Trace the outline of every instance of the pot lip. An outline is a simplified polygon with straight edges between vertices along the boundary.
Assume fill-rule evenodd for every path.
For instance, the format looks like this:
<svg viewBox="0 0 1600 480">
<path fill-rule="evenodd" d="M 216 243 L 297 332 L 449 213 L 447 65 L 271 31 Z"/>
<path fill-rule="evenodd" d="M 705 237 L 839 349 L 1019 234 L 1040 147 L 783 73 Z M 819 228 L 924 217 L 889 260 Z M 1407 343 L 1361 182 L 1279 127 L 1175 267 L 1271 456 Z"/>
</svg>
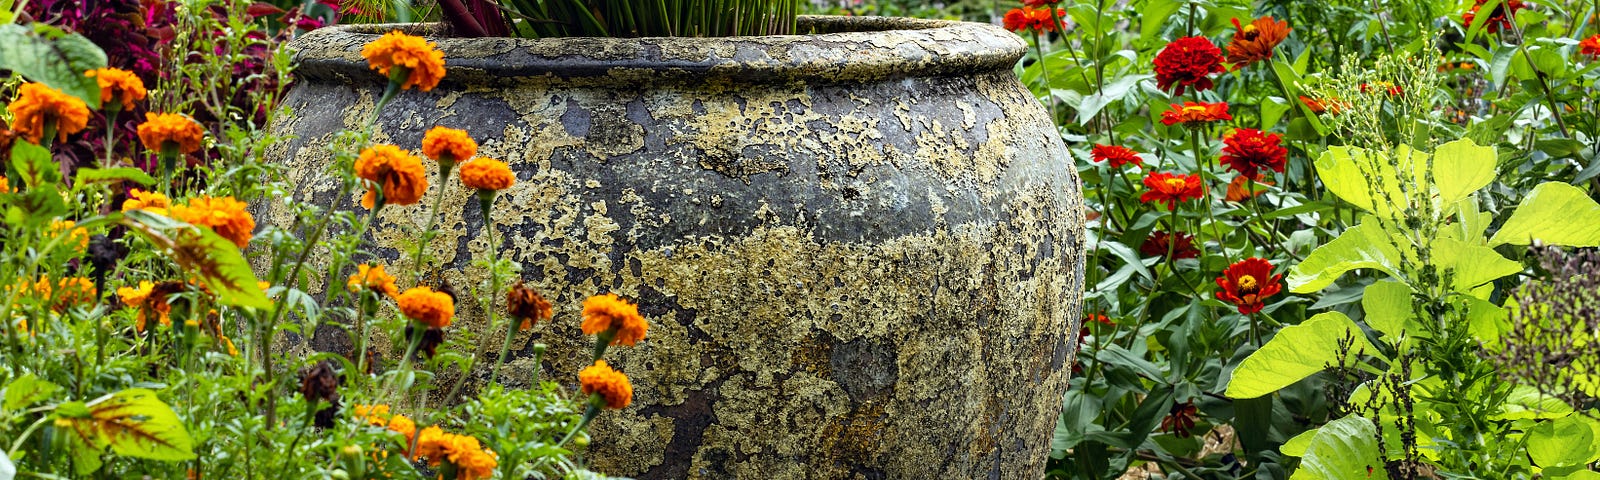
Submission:
<svg viewBox="0 0 1600 480">
<path fill-rule="evenodd" d="M 341 25 L 314 30 L 292 41 L 298 76 L 313 78 L 337 77 L 346 82 L 367 79 L 376 85 L 386 80 L 370 70 L 360 52 L 363 45 L 392 30 L 426 37 L 445 53 L 446 81 L 467 84 L 548 79 L 639 87 L 641 81 L 671 81 L 751 83 L 800 81 L 811 82 L 838 82 L 971 74 L 999 71 L 1011 72 L 1027 46 L 1020 37 L 997 26 L 983 23 L 886 17 L 799 16 L 800 29 L 823 31 L 815 34 L 701 38 L 686 37 L 603 38 L 581 37 L 535 39 L 507 38 L 452 38 L 443 23 Z"/>
</svg>

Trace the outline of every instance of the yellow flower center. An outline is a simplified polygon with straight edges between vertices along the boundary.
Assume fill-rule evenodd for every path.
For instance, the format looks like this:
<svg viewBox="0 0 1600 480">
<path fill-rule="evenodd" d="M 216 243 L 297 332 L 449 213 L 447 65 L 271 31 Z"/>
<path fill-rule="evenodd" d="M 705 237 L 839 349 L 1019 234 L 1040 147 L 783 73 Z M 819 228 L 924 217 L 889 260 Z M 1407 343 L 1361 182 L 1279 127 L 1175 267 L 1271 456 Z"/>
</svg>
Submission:
<svg viewBox="0 0 1600 480">
<path fill-rule="evenodd" d="M 1241 291 L 1254 291 L 1259 283 L 1256 278 L 1250 275 L 1241 276 L 1237 281 L 1237 285 Z"/>
<path fill-rule="evenodd" d="M 1242 31 L 1247 34 L 1251 34 L 1255 33 L 1258 29 L 1254 24 L 1248 24 L 1243 27 Z"/>
<path fill-rule="evenodd" d="M 1182 112 L 1186 114 L 1203 113 L 1207 110 L 1205 106 L 1186 106 L 1182 108 Z"/>
<path fill-rule="evenodd" d="M 1165 180 L 1165 184 L 1169 189 L 1176 190 L 1180 190 L 1184 189 L 1187 185 L 1186 179 L 1180 178 L 1170 178 Z"/>
</svg>

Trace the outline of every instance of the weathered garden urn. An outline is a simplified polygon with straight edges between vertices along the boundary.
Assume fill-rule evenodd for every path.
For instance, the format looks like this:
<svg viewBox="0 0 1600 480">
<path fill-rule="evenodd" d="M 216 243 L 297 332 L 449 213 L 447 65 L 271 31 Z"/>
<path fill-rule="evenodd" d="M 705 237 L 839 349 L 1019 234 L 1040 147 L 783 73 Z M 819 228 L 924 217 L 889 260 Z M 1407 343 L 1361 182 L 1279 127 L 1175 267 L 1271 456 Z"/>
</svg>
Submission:
<svg viewBox="0 0 1600 480">
<path fill-rule="evenodd" d="M 635 300 L 651 323 L 648 338 L 635 347 L 614 347 L 607 356 L 635 382 L 633 405 L 599 416 L 586 455 L 591 467 L 609 474 L 651 479 L 690 478 L 1039 479 L 1074 360 L 1084 264 L 1084 228 L 1079 179 L 1049 117 L 1012 72 L 1025 47 L 1015 35 L 986 24 L 882 18 L 805 17 L 799 27 L 811 35 L 719 38 L 450 39 L 439 25 L 347 26 L 317 30 L 295 41 L 298 81 L 285 102 L 293 110 L 274 130 L 296 136 L 280 151 L 301 196 L 324 204 L 336 190 L 328 147 L 338 130 L 361 128 L 385 85 L 360 56 L 362 46 L 392 28 L 432 37 L 447 56 L 444 84 L 429 92 L 405 91 L 378 116 L 374 139 L 417 150 L 424 132 L 435 124 L 466 130 L 482 144 L 479 155 L 508 161 L 519 182 L 501 195 L 492 216 L 502 242 L 490 246 L 473 195 L 452 178 L 426 277 L 446 279 L 463 293 L 485 277 L 471 262 L 491 248 L 523 265 L 522 277 L 557 305 L 556 320 L 516 336 L 509 384 L 526 386 L 533 372 L 574 385 L 594 341 L 578 330 L 582 299 L 610 291 Z M 428 199 L 418 206 L 385 208 L 373 226 L 370 246 L 395 272 L 411 272 L 409 246 L 424 223 L 439 181 L 432 177 Z M 454 330 L 486 331 L 481 306 L 463 299 Z M 531 343 L 550 344 L 542 366 L 533 365 Z M 266 213 L 267 221 L 286 226 L 292 219 L 281 209 Z M 485 380 L 491 359 L 479 363 L 474 383 Z M 484 355 L 497 354 L 501 340 L 491 337 Z M 357 208 L 355 193 L 340 203 Z"/>
</svg>

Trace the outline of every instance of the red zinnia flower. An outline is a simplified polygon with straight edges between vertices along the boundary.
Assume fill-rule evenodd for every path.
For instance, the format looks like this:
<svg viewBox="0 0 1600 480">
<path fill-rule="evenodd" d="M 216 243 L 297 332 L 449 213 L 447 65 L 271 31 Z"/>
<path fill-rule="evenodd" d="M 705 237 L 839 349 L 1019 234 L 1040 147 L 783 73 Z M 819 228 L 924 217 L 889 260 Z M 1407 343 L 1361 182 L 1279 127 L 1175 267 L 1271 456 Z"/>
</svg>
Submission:
<svg viewBox="0 0 1600 480">
<path fill-rule="evenodd" d="M 1182 232 L 1170 233 L 1157 230 L 1152 232 L 1146 240 L 1140 247 L 1140 252 L 1145 255 L 1163 257 L 1167 256 L 1170 250 L 1173 260 L 1189 258 L 1198 258 L 1201 252 L 1194 245 L 1194 236 Z"/>
<path fill-rule="evenodd" d="M 1034 8 L 1052 6 L 1058 4 L 1062 0 L 1023 0 L 1023 5 L 1029 7 L 1036 7 Z"/>
<path fill-rule="evenodd" d="M 1300 101 L 1306 105 L 1314 114 L 1319 114 L 1328 113 L 1338 115 L 1343 108 L 1338 100 L 1334 99 L 1315 99 L 1304 96 L 1299 96 Z"/>
<path fill-rule="evenodd" d="M 1245 176 L 1256 177 L 1262 169 L 1269 169 L 1276 172 L 1282 172 L 1285 166 L 1287 149 L 1280 146 L 1281 138 L 1278 134 L 1267 134 L 1255 129 L 1239 129 L 1224 138 L 1224 146 L 1220 161 L 1231 169 Z"/>
<path fill-rule="evenodd" d="M 1114 168 L 1129 164 L 1142 166 L 1142 158 L 1133 150 L 1120 146 L 1095 144 L 1091 151 L 1093 162 L 1098 163 L 1109 161 L 1110 166 Z"/>
<path fill-rule="evenodd" d="M 1522 0 L 1507 0 L 1485 15 L 1487 23 L 1484 28 L 1491 33 L 1497 33 L 1501 29 L 1510 27 L 1511 18 L 1505 12 L 1510 11 L 1513 17 L 1516 11 L 1528 7 Z M 1480 16 L 1480 10 L 1487 0 L 1476 0 L 1474 6 L 1467 12 L 1463 14 L 1463 28 L 1470 29 L 1476 18 Z"/>
<path fill-rule="evenodd" d="M 1010 31 L 1019 33 L 1031 31 L 1036 32 L 1046 32 L 1055 31 L 1056 21 L 1052 17 L 1050 8 L 1035 8 L 1031 6 L 1011 9 L 1003 17 L 1004 28 Z M 1057 8 L 1055 16 L 1059 18 L 1067 16 L 1065 10 Z"/>
<path fill-rule="evenodd" d="M 1600 57 L 1600 33 L 1584 40 L 1579 43 L 1581 54 L 1593 57 Z"/>
<path fill-rule="evenodd" d="M 1228 106 L 1227 102 L 1209 103 L 1186 102 L 1181 105 L 1171 104 L 1172 109 L 1162 113 L 1162 124 L 1170 126 L 1180 122 L 1189 127 L 1196 127 L 1203 123 L 1224 120 L 1232 120 L 1233 118 L 1228 112 Z"/>
<path fill-rule="evenodd" d="M 1175 95 L 1183 95 L 1187 87 L 1192 87 L 1196 91 L 1204 91 L 1213 88 L 1213 81 L 1207 77 L 1214 73 L 1221 73 L 1226 71 L 1222 64 L 1223 58 L 1220 48 L 1204 37 L 1184 37 L 1169 43 L 1154 59 L 1158 87 L 1163 90 L 1175 87 Z"/>
<path fill-rule="evenodd" d="M 1379 87 L 1384 87 L 1389 96 L 1400 96 L 1404 94 L 1404 91 L 1402 87 L 1386 81 L 1380 81 L 1378 84 Z M 1360 92 L 1365 93 L 1369 93 L 1369 84 L 1363 82 L 1359 87 Z"/>
<path fill-rule="evenodd" d="M 1247 25 L 1242 26 L 1237 18 L 1232 20 L 1237 32 L 1227 47 L 1227 61 L 1237 69 L 1259 61 L 1270 59 L 1276 46 L 1286 39 L 1291 31 L 1287 22 L 1276 20 L 1270 16 L 1257 19 Z"/>
<path fill-rule="evenodd" d="M 1147 203 L 1155 202 L 1167 204 L 1169 211 L 1175 210 L 1180 202 L 1201 198 L 1204 194 L 1204 188 L 1198 175 L 1186 174 L 1181 175 L 1162 172 L 1150 174 L 1143 179 L 1143 183 L 1150 190 L 1141 195 L 1141 201 Z"/>
<path fill-rule="evenodd" d="M 1272 267 L 1271 263 L 1264 259 L 1253 257 L 1230 265 L 1223 273 L 1223 276 L 1216 279 L 1216 283 L 1221 290 L 1215 293 L 1217 299 L 1235 304 L 1241 314 L 1251 314 L 1261 311 L 1264 306 L 1263 300 L 1281 291 L 1281 275 L 1271 275 Z"/>
</svg>

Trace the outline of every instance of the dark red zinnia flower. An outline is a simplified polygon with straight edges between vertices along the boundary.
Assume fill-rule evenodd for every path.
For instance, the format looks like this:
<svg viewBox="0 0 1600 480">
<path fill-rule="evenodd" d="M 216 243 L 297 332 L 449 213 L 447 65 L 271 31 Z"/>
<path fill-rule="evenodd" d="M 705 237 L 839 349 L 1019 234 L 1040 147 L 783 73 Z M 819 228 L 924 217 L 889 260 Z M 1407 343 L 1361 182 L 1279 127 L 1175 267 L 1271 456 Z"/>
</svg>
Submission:
<svg viewBox="0 0 1600 480">
<path fill-rule="evenodd" d="M 1198 199 L 1204 196 L 1204 189 L 1199 176 L 1190 174 L 1175 174 L 1163 172 L 1149 174 L 1143 179 L 1143 183 L 1149 190 L 1140 196 L 1141 201 L 1147 203 L 1166 203 L 1169 210 L 1176 210 L 1178 203 L 1193 199 Z"/>
<path fill-rule="evenodd" d="M 1247 315 L 1261 311 L 1264 306 L 1263 300 L 1281 291 L 1281 275 L 1271 275 L 1272 267 L 1271 263 L 1264 259 L 1253 257 L 1233 264 L 1223 271 L 1223 276 L 1216 278 L 1216 283 L 1220 289 L 1216 294 L 1216 298 L 1236 305 L 1239 312 Z"/>
<path fill-rule="evenodd" d="M 1522 0 L 1508 0 L 1502 3 L 1486 15 L 1481 14 L 1480 9 L 1486 4 L 1488 0 L 1476 0 L 1474 6 L 1467 12 L 1463 14 L 1463 29 L 1470 29 L 1477 18 L 1484 17 L 1486 22 L 1484 29 L 1491 33 L 1497 33 L 1503 28 L 1510 28 L 1513 14 L 1518 10 L 1528 8 Z M 1507 10 L 1512 14 L 1506 15 Z"/>
<path fill-rule="evenodd" d="M 1198 411 L 1192 400 L 1184 403 L 1176 403 L 1169 409 L 1169 415 L 1163 418 L 1161 428 L 1163 432 L 1173 433 L 1181 438 L 1188 438 L 1192 436 L 1191 430 L 1195 427 L 1198 417 Z"/>
<path fill-rule="evenodd" d="M 1228 106 L 1227 102 L 1207 103 L 1186 102 L 1181 105 L 1172 104 L 1171 109 L 1162 113 L 1162 123 L 1169 126 L 1179 123 L 1183 123 L 1188 127 L 1196 127 L 1210 122 L 1234 119 L 1228 112 Z"/>
<path fill-rule="evenodd" d="M 1109 162 L 1110 166 L 1114 168 L 1129 164 L 1142 166 L 1142 158 L 1133 150 L 1121 146 L 1096 144 L 1092 148 L 1091 152 L 1092 158 L 1095 163 Z"/>
<path fill-rule="evenodd" d="M 1262 170 L 1283 171 L 1286 163 L 1287 149 L 1281 146 L 1281 137 L 1276 134 L 1267 134 L 1255 129 L 1239 129 L 1224 138 L 1223 153 L 1219 161 L 1240 174 L 1253 178 L 1259 175 Z"/>
<path fill-rule="evenodd" d="M 1140 252 L 1147 256 L 1166 257 L 1170 251 L 1172 260 L 1191 258 L 1198 258 L 1201 252 L 1194 246 L 1194 236 L 1182 232 L 1170 233 L 1158 230 L 1152 232 L 1140 247 Z"/>
<path fill-rule="evenodd" d="M 1169 43 L 1154 59 L 1158 87 L 1163 90 L 1173 89 L 1175 95 L 1183 95 L 1188 87 L 1197 91 L 1210 90 L 1214 86 L 1209 74 L 1225 72 L 1222 51 L 1209 40 L 1203 37 L 1184 37 Z"/>
</svg>

